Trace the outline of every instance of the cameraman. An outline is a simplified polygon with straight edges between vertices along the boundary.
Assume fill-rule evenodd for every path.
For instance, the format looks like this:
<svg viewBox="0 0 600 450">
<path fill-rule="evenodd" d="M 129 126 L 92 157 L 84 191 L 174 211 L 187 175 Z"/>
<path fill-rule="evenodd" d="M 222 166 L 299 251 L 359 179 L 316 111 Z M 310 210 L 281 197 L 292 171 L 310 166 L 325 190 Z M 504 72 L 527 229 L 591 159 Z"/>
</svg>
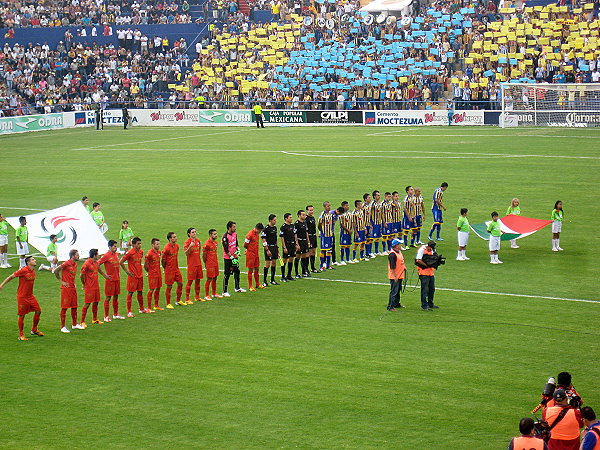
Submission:
<svg viewBox="0 0 600 450">
<path fill-rule="evenodd" d="M 522 435 L 519 437 L 514 437 L 509 444 L 507 450 L 520 450 L 524 449 L 531 450 L 548 450 L 548 447 L 542 438 L 535 437 L 535 421 L 531 418 L 527 417 L 521 419 L 519 425 L 519 429 Z"/>
<path fill-rule="evenodd" d="M 423 261 L 424 255 L 433 255 L 437 253 L 435 251 L 436 243 L 430 240 L 428 243 L 420 247 L 416 255 L 416 262 L 418 274 L 421 285 L 421 309 L 424 311 L 429 311 L 440 308 L 434 304 L 435 280 L 434 274 L 436 268 L 429 265 Z"/>
<path fill-rule="evenodd" d="M 553 395 L 555 406 L 551 406 L 544 409 L 542 417 L 548 424 L 550 428 L 550 438 L 548 441 L 548 446 L 549 450 L 579 450 L 580 438 L 580 430 L 583 426 L 580 410 L 572 408 L 569 404 L 569 399 L 564 389 L 557 389 Z"/>
<path fill-rule="evenodd" d="M 576 408 L 580 408 L 583 403 L 583 401 L 580 397 L 575 389 L 572 384 L 572 375 L 568 372 L 562 372 L 558 374 L 556 381 L 557 383 L 556 389 L 562 389 L 566 392 L 570 405 Z M 547 402 L 546 407 L 555 406 L 555 403 L 553 399 L 551 399 Z"/>
</svg>

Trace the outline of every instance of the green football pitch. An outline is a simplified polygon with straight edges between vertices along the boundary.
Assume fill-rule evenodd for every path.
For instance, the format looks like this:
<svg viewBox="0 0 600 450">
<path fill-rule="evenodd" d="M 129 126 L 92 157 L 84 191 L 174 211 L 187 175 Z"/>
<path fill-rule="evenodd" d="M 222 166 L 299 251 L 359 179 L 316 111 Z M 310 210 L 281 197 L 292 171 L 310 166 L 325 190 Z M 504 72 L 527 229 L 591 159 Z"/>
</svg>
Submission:
<svg viewBox="0 0 600 450">
<path fill-rule="evenodd" d="M 438 311 L 421 312 L 418 288 L 408 287 L 401 298 L 407 309 L 386 313 L 388 286 L 385 257 L 317 274 L 312 278 L 218 300 L 94 326 L 64 336 L 59 330 L 59 282 L 48 272 L 39 273 L 34 290 L 43 310 L 40 328 L 47 336 L 18 343 L 14 280 L 0 292 L 0 344 L 2 375 L 0 402 L 0 448 L 77 448 L 81 447 L 202 448 L 503 448 L 518 431 L 518 420 L 530 414 L 548 377 L 567 370 L 586 403 L 600 411 L 598 256 L 598 196 L 600 165 L 600 132 L 596 129 L 400 128 L 334 127 L 310 128 L 270 127 L 260 131 L 254 128 L 188 128 L 78 129 L 0 137 L 2 157 L 0 212 L 9 217 L 65 205 L 86 196 L 101 203 L 110 229 L 107 237 L 116 238 L 121 220 L 127 219 L 147 250 L 151 239 L 175 230 L 182 240 L 188 227 L 196 226 L 203 241 L 210 227 L 224 233 L 226 221 L 236 220 L 241 238 L 256 222 L 266 222 L 268 214 L 294 213 L 312 203 L 318 216 L 323 201 L 352 201 L 373 190 L 403 192 L 406 185 L 421 186 L 429 212 L 432 191 L 444 181 L 450 183 L 443 200 L 448 208 L 438 250 L 449 260 L 436 274 Z M 523 216 L 548 219 L 556 199 L 564 202 L 565 220 L 560 242 L 564 252 L 552 252 L 550 227 L 519 241 L 521 248 L 512 250 L 505 241 L 499 255 L 504 265 L 489 265 L 487 243 L 471 233 L 466 262 L 456 261 L 456 221 L 461 207 L 468 207 L 470 223 L 484 222 L 495 209 L 503 216 L 513 197 L 520 197 Z M 412 266 L 415 249 L 405 252 L 411 284 L 418 280 Z M 9 252 L 14 254 L 14 235 L 11 230 Z M 1 279 L 12 272 L 2 268 Z M 429 213 L 424 230 L 432 225 Z"/>
</svg>

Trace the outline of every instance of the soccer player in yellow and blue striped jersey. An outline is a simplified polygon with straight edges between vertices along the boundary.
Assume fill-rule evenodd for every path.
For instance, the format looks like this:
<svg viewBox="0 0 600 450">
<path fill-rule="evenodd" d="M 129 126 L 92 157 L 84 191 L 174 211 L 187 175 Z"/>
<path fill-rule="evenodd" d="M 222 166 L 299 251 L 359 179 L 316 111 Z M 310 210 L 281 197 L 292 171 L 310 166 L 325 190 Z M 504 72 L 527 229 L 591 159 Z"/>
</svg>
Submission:
<svg viewBox="0 0 600 450">
<path fill-rule="evenodd" d="M 386 256 L 391 250 L 391 241 L 393 237 L 392 232 L 392 224 L 393 220 L 392 213 L 392 201 L 390 192 L 386 192 L 381 208 L 382 215 L 383 235 L 383 249 Z"/>
<path fill-rule="evenodd" d="M 392 218 L 393 222 L 392 229 L 392 239 L 397 238 L 395 237 L 401 238 L 402 234 L 402 223 L 403 211 L 402 206 L 399 200 L 399 194 L 396 190 L 392 194 Z"/>
<path fill-rule="evenodd" d="M 324 209 L 319 218 L 317 224 L 320 234 L 320 257 L 321 267 L 323 270 L 331 268 L 331 257 L 333 244 L 334 230 L 334 216 L 330 210 L 331 208 L 330 202 L 326 201 L 323 204 Z"/>
<path fill-rule="evenodd" d="M 421 245 L 425 244 L 420 240 L 421 229 L 425 219 L 425 215 L 424 200 L 422 196 L 420 187 L 414 187 L 414 196 L 415 214 L 413 222 L 414 222 L 414 232 L 413 236 L 411 240 L 411 247 L 415 242 L 415 238 L 417 245 Z"/>
<path fill-rule="evenodd" d="M 364 214 L 363 203 L 361 200 L 355 200 L 355 208 L 352 214 L 352 220 L 354 235 L 353 244 L 354 242 L 353 253 L 353 262 L 359 262 L 356 258 L 357 254 L 357 248 L 360 248 L 360 261 L 368 261 L 369 259 L 365 257 L 366 225 L 365 212 Z"/>
<path fill-rule="evenodd" d="M 373 258 L 376 254 L 382 255 L 386 247 L 382 246 L 382 251 L 383 252 L 379 253 L 379 244 L 382 240 L 382 221 L 383 223 L 382 214 L 382 203 L 380 199 L 381 195 L 379 191 L 375 190 L 372 194 L 373 201 L 371 209 L 371 237 L 374 244 L 374 253 L 372 254 Z"/>
<path fill-rule="evenodd" d="M 438 242 L 443 240 L 440 236 L 441 230 L 441 226 L 443 222 L 443 218 L 442 211 L 447 210 L 443 203 L 443 197 L 444 193 L 448 186 L 449 183 L 443 182 L 439 188 L 435 189 L 433 196 L 432 214 L 433 216 L 433 224 L 428 236 L 431 241 L 433 238 L 433 233 L 435 229 Z"/>
<path fill-rule="evenodd" d="M 366 240 L 365 249 L 367 257 L 372 257 L 372 246 L 373 242 L 372 233 L 371 217 L 373 209 L 373 204 L 371 194 L 365 193 L 363 196 L 363 207 L 364 215 L 366 223 Z"/>
<path fill-rule="evenodd" d="M 405 250 L 409 248 L 409 234 L 414 227 L 414 206 L 413 199 L 414 191 L 412 186 L 406 186 L 405 190 L 406 194 L 403 200 L 403 204 L 402 204 L 404 215 L 402 223 L 402 237 L 404 244 L 402 250 Z"/>
<path fill-rule="evenodd" d="M 349 206 L 348 202 L 344 201 L 341 206 L 337 208 L 338 219 L 340 226 L 340 265 L 345 265 L 353 262 L 350 258 L 350 248 L 352 241 L 353 228 L 352 215 L 348 210 Z"/>
</svg>

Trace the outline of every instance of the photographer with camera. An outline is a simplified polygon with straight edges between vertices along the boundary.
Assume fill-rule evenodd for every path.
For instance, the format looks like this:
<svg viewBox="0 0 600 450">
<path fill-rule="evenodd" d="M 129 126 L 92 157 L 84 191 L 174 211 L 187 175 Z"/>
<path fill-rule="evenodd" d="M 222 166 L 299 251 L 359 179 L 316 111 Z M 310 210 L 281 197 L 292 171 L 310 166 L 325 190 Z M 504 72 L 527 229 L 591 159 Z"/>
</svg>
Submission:
<svg viewBox="0 0 600 450">
<path fill-rule="evenodd" d="M 507 450 L 521 450 L 525 449 L 530 450 L 548 450 L 548 447 L 544 440 L 536 436 L 535 423 L 532 418 L 527 417 L 521 419 L 519 423 L 519 429 L 521 433 L 521 436 L 512 438 L 509 444 Z"/>
<path fill-rule="evenodd" d="M 583 401 L 575 389 L 572 384 L 572 375 L 568 372 L 562 372 L 557 375 L 556 381 L 556 389 L 561 389 L 565 390 L 568 400 L 569 405 L 575 408 L 580 408 L 583 403 Z M 555 406 L 555 401 L 551 398 L 547 401 L 546 407 Z"/>
<path fill-rule="evenodd" d="M 580 438 L 580 430 L 583 426 L 580 410 L 576 409 L 569 405 L 569 399 L 564 389 L 557 389 L 553 395 L 555 406 L 550 406 L 544 409 L 542 417 L 548 424 L 550 428 L 550 439 L 547 441 L 549 450 L 579 450 Z"/>
<path fill-rule="evenodd" d="M 421 309 L 427 312 L 440 307 L 434 304 L 435 280 L 435 271 L 440 265 L 445 264 L 445 259 L 435 251 L 436 243 L 430 240 L 427 244 L 421 246 L 417 252 L 415 261 L 421 285 Z"/>
</svg>

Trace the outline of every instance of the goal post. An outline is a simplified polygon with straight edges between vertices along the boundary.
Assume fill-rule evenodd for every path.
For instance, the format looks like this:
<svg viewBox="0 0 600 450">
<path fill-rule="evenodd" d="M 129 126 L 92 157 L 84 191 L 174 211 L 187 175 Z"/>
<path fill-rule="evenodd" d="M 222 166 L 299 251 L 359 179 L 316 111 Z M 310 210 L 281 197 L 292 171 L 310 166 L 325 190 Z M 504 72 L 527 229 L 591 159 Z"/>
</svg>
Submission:
<svg viewBox="0 0 600 450">
<path fill-rule="evenodd" d="M 600 127 L 600 83 L 564 83 L 560 84 L 538 83 L 501 83 L 501 112 L 499 121 L 500 127 L 532 126 L 547 127 Z"/>
</svg>

